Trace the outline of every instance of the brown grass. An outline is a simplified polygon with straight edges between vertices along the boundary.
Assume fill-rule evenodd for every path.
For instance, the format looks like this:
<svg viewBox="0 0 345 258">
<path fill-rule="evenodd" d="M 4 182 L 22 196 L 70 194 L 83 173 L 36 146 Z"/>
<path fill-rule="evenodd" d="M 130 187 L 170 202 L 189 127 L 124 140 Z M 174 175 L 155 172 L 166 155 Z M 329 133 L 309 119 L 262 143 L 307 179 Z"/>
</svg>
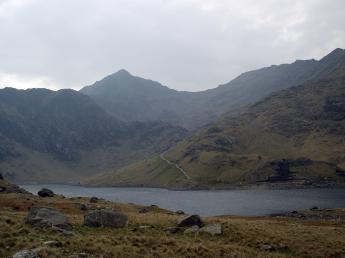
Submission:
<svg viewBox="0 0 345 258">
<path fill-rule="evenodd" d="M 179 215 L 156 207 L 147 207 L 148 213 L 138 213 L 142 206 L 113 203 L 104 201 L 90 204 L 88 198 L 73 198 L 69 199 L 58 196 L 51 198 L 41 198 L 29 195 L 9 194 L 1 194 L 0 199 L 0 257 L 7 257 L 20 250 L 42 247 L 44 241 L 59 240 L 64 246 L 60 248 L 45 248 L 40 251 L 41 257 L 67 257 L 74 254 L 86 253 L 90 257 L 137 257 L 345 257 L 345 228 L 343 222 L 320 221 L 306 221 L 289 218 L 250 218 L 226 216 L 205 218 L 206 222 L 218 222 L 223 225 L 224 233 L 220 236 L 211 236 L 206 234 L 190 235 L 184 235 L 183 233 L 171 234 L 165 233 L 164 229 L 175 225 Z M 67 236 L 54 232 L 49 229 L 37 229 L 23 223 L 28 208 L 33 205 L 53 207 L 67 214 L 74 227 L 75 235 Z M 124 212 L 129 215 L 130 221 L 129 227 L 122 229 L 98 228 L 89 228 L 82 225 L 83 215 L 88 211 L 81 211 L 77 206 L 81 203 L 87 203 L 92 209 L 101 208 L 110 208 Z M 261 246 L 266 243 L 276 246 L 276 250 L 271 252 L 261 250 Z M 151 225 L 153 228 L 140 229 L 139 225 Z"/>
</svg>

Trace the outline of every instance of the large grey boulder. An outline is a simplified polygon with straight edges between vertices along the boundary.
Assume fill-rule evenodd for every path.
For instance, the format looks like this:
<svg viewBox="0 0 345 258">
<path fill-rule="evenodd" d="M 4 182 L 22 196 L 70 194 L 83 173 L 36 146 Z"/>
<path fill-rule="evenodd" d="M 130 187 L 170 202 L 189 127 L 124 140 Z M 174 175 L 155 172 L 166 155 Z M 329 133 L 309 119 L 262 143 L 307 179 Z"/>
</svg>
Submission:
<svg viewBox="0 0 345 258">
<path fill-rule="evenodd" d="M 91 227 L 108 227 L 121 228 L 127 226 L 128 222 L 128 216 L 124 214 L 119 212 L 115 212 L 110 210 L 95 210 L 97 211 L 93 211 L 88 214 L 84 216 L 84 225 Z"/>
<path fill-rule="evenodd" d="M 54 209 L 45 207 L 31 207 L 28 213 L 26 218 L 25 223 L 37 227 L 43 227 L 47 228 L 49 227 L 54 228 L 58 228 L 62 230 L 72 230 L 72 227 L 68 220 L 68 218 L 62 213 Z"/>
<path fill-rule="evenodd" d="M 212 235 L 221 235 L 222 233 L 222 228 L 221 224 L 217 223 L 213 224 L 209 224 L 199 229 L 199 232 L 203 232 L 208 233 Z"/>
<path fill-rule="evenodd" d="M 188 228 L 184 230 L 184 234 L 197 233 L 199 232 L 199 226 L 195 225 L 193 226 Z"/>
<path fill-rule="evenodd" d="M 178 227 L 191 227 L 195 225 L 199 227 L 202 227 L 204 224 L 200 216 L 198 215 L 192 215 L 185 217 L 179 220 L 178 223 Z"/>
<path fill-rule="evenodd" d="M 42 188 L 39 192 L 38 190 L 38 196 L 43 197 L 52 197 L 54 196 L 54 192 L 51 190 L 46 188 Z"/>
</svg>

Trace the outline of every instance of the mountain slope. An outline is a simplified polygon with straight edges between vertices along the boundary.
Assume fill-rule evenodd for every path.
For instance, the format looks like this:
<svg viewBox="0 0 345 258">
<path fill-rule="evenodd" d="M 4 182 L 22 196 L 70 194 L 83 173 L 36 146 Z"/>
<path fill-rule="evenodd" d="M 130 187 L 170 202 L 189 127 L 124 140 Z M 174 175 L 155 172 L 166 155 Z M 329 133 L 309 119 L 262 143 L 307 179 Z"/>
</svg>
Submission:
<svg viewBox="0 0 345 258">
<path fill-rule="evenodd" d="M 0 89 L 0 168 L 5 176 L 13 180 L 26 181 L 75 181 L 82 176 L 93 175 L 110 168 L 119 167 L 163 151 L 178 141 L 186 135 L 186 130 L 161 122 L 140 122 L 126 123 L 116 119 L 105 112 L 87 96 L 76 91 L 70 90 L 51 91 L 44 89 L 18 90 L 10 88 Z"/>
<path fill-rule="evenodd" d="M 179 174 L 178 170 L 170 166 L 170 170 L 163 166 L 164 161 L 158 157 L 101 176 L 93 179 L 89 183 L 95 185 L 122 185 L 132 181 L 140 184 L 157 186 L 164 182 L 163 186 L 176 187 L 222 187 L 274 182 L 279 183 L 288 183 L 294 185 L 324 185 L 345 182 L 345 66 L 338 66 L 327 74 L 325 78 L 278 92 L 252 106 L 238 117 L 228 115 L 183 141 L 164 154 L 165 159 L 176 164 L 187 172 L 191 179 L 183 178 L 181 174 L 171 180 L 172 173 Z M 164 180 L 150 177 L 153 172 Z M 137 178 L 150 178 L 150 181 L 144 180 L 140 183 Z"/>
<path fill-rule="evenodd" d="M 213 89 L 195 93 L 187 92 L 181 92 L 170 89 L 156 82 L 133 76 L 126 71 L 122 70 L 103 79 L 90 86 L 85 87 L 80 91 L 88 95 L 112 115 L 126 121 L 148 121 L 161 120 L 190 129 L 195 129 L 215 120 L 225 113 L 236 115 L 252 104 L 275 92 L 312 80 L 316 80 L 328 75 L 335 76 L 334 69 L 343 65 L 345 58 L 345 50 L 337 49 L 319 61 L 313 60 L 300 60 L 290 64 L 277 65 L 244 73 L 230 82 Z"/>
<path fill-rule="evenodd" d="M 100 105 L 111 114 L 120 119 L 126 121 L 155 121 L 160 120 L 168 122 L 172 124 L 182 126 L 186 128 L 192 128 L 192 125 L 199 125 L 203 123 L 205 115 L 205 109 L 199 99 L 199 93 L 181 92 L 170 89 L 154 81 L 145 79 L 131 75 L 131 74 L 123 69 L 118 72 L 108 76 L 90 86 L 85 87 L 79 91 L 93 98 Z M 206 115 L 207 120 L 211 119 L 211 115 Z"/>
</svg>

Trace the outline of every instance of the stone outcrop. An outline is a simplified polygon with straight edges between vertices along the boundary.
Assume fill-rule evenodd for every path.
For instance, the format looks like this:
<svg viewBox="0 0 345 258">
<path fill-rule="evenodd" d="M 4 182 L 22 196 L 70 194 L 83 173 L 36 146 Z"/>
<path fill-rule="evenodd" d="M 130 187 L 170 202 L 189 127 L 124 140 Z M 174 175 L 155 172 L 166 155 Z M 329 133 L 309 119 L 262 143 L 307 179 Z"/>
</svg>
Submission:
<svg viewBox="0 0 345 258">
<path fill-rule="evenodd" d="M 56 228 L 61 230 L 62 231 L 68 231 L 72 230 L 72 227 L 67 217 L 62 213 L 54 209 L 45 207 L 32 207 L 29 211 L 26 218 L 25 223 L 36 227 L 51 228 Z"/>
<path fill-rule="evenodd" d="M 121 228 L 127 226 L 128 222 L 128 216 L 120 212 L 116 212 L 109 210 L 95 210 L 97 211 L 93 211 L 88 214 L 84 216 L 84 225 L 91 227 L 106 227 Z"/>
<path fill-rule="evenodd" d="M 199 227 L 202 227 L 204 224 L 200 216 L 198 215 L 192 215 L 185 217 L 179 220 L 178 223 L 178 227 L 190 227 L 195 225 Z"/>
</svg>

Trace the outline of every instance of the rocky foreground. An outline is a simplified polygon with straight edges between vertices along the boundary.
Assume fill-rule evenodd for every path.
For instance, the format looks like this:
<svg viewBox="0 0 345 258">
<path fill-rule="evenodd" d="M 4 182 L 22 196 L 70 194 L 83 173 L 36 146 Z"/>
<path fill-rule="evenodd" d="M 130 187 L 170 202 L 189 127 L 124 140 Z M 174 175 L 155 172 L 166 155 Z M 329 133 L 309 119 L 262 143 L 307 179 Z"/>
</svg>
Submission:
<svg viewBox="0 0 345 258">
<path fill-rule="evenodd" d="M 275 217 L 261 217 L 253 218 L 226 216 L 203 218 L 197 215 L 188 215 L 181 211 L 174 212 L 162 209 L 154 205 L 145 207 L 131 204 L 112 203 L 95 197 L 91 198 L 66 198 L 43 189 L 38 196 L 29 194 L 17 188 L 12 191 L 7 191 L 0 194 L 0 257 L 28 258 L 47 257 L 189 257 L 345 257 L 345 210 L 321 210 L 315 207 L 310 211 L 276 215 Z"/>
</svg>

